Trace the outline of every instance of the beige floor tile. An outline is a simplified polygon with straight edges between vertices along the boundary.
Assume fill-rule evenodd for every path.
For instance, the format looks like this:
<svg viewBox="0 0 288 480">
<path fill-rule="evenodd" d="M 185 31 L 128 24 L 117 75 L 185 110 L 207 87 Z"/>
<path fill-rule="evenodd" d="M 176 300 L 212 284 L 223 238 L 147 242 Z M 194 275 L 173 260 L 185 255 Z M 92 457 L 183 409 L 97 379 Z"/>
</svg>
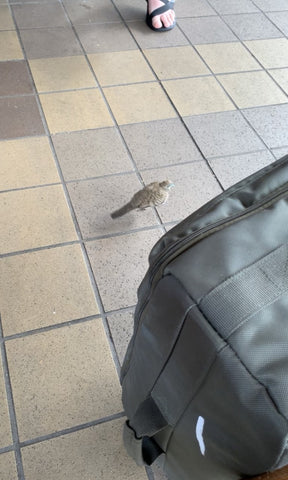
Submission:
<svg viewBox="0 0 288 480">
<path fill-rule="evenodd" d="M 25 480 L 129 480 L 148 480 L 144 468 L 137 467 L 136 463 L 126 453 L 123 445 L 122 436 L 122 427 L 125 419 L 118 420 L 106 423 L 24 448 L 22 452 L 24 463 Z"/>
<path fill-rule="evenodd" d="M 97 314 L 99 312 L 81 250 L 80 245 L 71 245 L 64 247 L 56 248 L 4 258 L 0 261 L 2 275 L 0 279 L 0 290 L 1 316 L 5 336 Z"/>
<path fill-rule="evenodd" d="M 202 77 L 165 81 L 163 83 L 165 89 L 181 115 L 186 116 L 208 113 L 231 110 L 236 109 L 221 87 L 214 78 L 210 76 L 211 77 Z"/>
<path fill-rule="evenodd" d="M 16 31 L 0 31 L 0 61 L 23 59 L 23 55 Z"/>
<path fill-rule="evenodd" d="M 72 56 L 68 57 L 62 57 L 39 59 L 30 60 L 29 62 L 36 86 L 39 92 L 44 92 L 95 87 L 97 86 L 96 82 L 84 56 Z"/>
<path fill-rule="evenodd" d="M 116 118 L 119 125 L 125 124 L 156 120 L 176 117 L 176 113 L 170 103 L 160 86 L 156 83 L 150 83 L 146 84 L 142 84 L 105 88 L 104 93 Z"/>
<path fill-rule="evenodd" d="M 183 46 L 179 47 L 175 47 L 156 49 L 144 50 L 144 53 L 151 65 L 160 79 L 169 79 L 181 77 L 190 77 L 198 75 L 203 75 L 209 73 L 209 71 L 199 56 L 191 46 Z"/>
<path fill-rule="evenodd" d="M 76 240 L 78 239 L 68 206 L 61 186 L 49 186 L 26 190 L 10 192 L 0 194 L 0 208 L 1 212 L 0 221 L 0 237 L 1 253 L 5 253 L 24 250 L 32 248 Z"/>
<path fill-rule="evenodd" d="M 20 440 L 36 437 L 78 425 L 122 411 L 122 407 L 120 395 L 120 387 L 101 319 L 99 319 L 41 333 L 15 339 L 6 343 L 8 360 Z"/>
<path fill-rule="evenodd" d="M 262 71 L 258 72 L 241 73 L 219 76 L 218 78 L 224 87 L 233 99 L 239 108 L 245 108 L 268 105 L 286 103 L 288 100 L 286 96 L 273 81 L 266 72 Z"/>
<path fill-rule="evenodd" d="M 17 480 L 18 477 L 15 459 L 14 452 L 8 452 L 0 455 L 0 467 L 1 477 L 6 480 Z"/>
<path fill-rule="evenodd" d="M 270 70 L 269 72 L 270 74 L 275 80 L 284 90 L 288 95 L 288 68 L 285 69 L 274 70 Z"/>
<path fill-rule="evenodd" d="M 102 97 L 99 89 L 92 89 L 70 92 L 66 92 L 46 94 L 41 94 L 40 99 L 48 125 L 51 133 L 56 133 L 68 131 L 74 131 L 104 127 L 113 125 L 113 121 Z"/>
<path fill-rule="evenodd" d="M 106 311 L 135 305 L 137 301 L 137 290 L 148 268 L 148 256 L 154 244 L 156 243 L 163 233 L 161 229 L 155 229 L 107 238 L 86 243 L 88 253 L 100 292 L 101 297 Z"/>
<path fill-rule="evenodd" d="M 0 167 L 0 190 L 5 190 L 61 182 L 59 177 L 48 139 L 45 137 L 29 137 L 22 139 L 18 139 L 0 142 L 0 156 L 1 160 Z"/>
<path fill-rule="evenodd" d="M 0 30 L 11 30 L 15 29 L 14 23 L 8 6 L 4 5 L 0 5 Z"/>
<path fill-rule="evenodd" d="M 279 68 L 288 66 L 288 40 L 285 38 L 280 38 L 276 39 L 262 40 L 248 41 L 244 42 L 247 47 L 265 68 Z"/>
<path fill-rule="evenodd" d="M 261 69 L 259 64 L 245 48 L 241 43 L 234 42 L 236 43 L 224 43 L 204 45 L 197 45 L 196 48 L 214 73 L 226 73 Z"/>
<path fill-rule="evenodd" d="M 130 51 L 99 53 L 92 54 L 88 56 L 94 70 L 101 85 L 114 85 L 143 82 L 148 81 L 155 80 L 155 77 L 147 64 L 140 51 L 130 50 Z"/>
<path fill-rule="evenodd" d="M 6 390 L 4 380 L 4 375 L 2 366 L 2 362 L 0 362 L 0 415 L 1 431 L 0 444 L 0 448 L 6 447 L 12 444 L 12 438 L 10 424 L 10 420 L 8 407 L 7 400 Z M 1 455 L 0 458 L 0 472 L 2 472 L 1 469 Z M 2 476 L 1 474 L 1 478 L 5 478 Z"/>
</svg>

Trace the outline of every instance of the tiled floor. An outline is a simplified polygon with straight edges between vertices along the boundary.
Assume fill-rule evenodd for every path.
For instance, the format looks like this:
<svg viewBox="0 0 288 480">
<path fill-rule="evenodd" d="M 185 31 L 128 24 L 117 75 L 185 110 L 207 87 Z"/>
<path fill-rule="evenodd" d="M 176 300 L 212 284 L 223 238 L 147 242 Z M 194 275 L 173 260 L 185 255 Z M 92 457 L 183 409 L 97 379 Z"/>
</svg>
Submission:
<svg viewBox="0 0 288 480">
<path fill-rule="evenodd" d="M 157 480 L 163 477 L 158 469 L 139 469 L 125 454 L 121 439 L 121 427 L 124 419 L 118 375 L 132 327 L 137 287 L 147 268 L 147 256 L 152 246 L 166 230 L 227 187 L 286 153 L 288 149 L 288 0 L 177 0 L 177 27 L 169 33 L 157 34 L 146 28 L 145 21 L 145 0 L 0 0 L 0 306 L 1 311 L 0 334 L 1 361 L 0 366 L 0 479 L 7 480 Z M 170 178 L 176 183 L 168 204 L 158 209 L 132 213 L 113 222 L 109 215 L 146 182 Z"/>
</svg>

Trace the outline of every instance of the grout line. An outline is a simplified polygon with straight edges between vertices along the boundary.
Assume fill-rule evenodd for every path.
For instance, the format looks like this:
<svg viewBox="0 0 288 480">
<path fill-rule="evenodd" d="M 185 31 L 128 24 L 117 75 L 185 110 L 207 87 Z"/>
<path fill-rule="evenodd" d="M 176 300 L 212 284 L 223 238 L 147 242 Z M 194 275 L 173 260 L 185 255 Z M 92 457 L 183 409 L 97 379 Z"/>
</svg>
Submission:
<svg viewBox="0 0 288 480">
<path fill-rule="evenodd" d="M 125 412 L 120 412 L 115 414 L 92 421 L 86 423 L 71 427 L 49 434 L 37 437 L 27 440 L 19 443 L 21 448 L 40 443 L 46 441 L 52 440 L 61 436 L 68 435 L 79 431 L 106 423 L 125 417 Z"/>
<path fill-rule="evenodd" d="M 10 421 L 14 451 L 17 469 L 18 476 L 18 480 L 25 480 L 22 459 L 19 440 L 19 436 L 16 415 L 11 382 L 9 370 L 8 361 L 5 343 L 3 339 L 3 334 L 2 321 L 0 316 L 0 345 L 2 361 L 4 376 L 8 406 L 9 411 Z"/>
</svg>

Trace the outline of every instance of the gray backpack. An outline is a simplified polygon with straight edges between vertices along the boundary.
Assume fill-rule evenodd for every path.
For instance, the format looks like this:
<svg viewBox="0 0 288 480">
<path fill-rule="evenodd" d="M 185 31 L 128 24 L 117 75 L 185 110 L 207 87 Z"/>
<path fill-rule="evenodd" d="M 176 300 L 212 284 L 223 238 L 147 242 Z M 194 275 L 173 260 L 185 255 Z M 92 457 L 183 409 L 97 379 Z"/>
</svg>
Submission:
<svg viewBox="0 0 288 480">
<path fill-rule="evenodd" d="M 133 336 L 127 351 L 121 374 L 124 407 L 128 419 L 124 429 L 124 439 L 127 450 L 140 465 L 150 465 L 159 455 L 165 472 L 171 480 L 233 480 L 277 469 L 288 463 L 288 182 L 288 155 L 227 190 L 187 218 L 162 237 L 152 250 L 149 260 L 150 267 L 139 289 Z"/>
</svg>

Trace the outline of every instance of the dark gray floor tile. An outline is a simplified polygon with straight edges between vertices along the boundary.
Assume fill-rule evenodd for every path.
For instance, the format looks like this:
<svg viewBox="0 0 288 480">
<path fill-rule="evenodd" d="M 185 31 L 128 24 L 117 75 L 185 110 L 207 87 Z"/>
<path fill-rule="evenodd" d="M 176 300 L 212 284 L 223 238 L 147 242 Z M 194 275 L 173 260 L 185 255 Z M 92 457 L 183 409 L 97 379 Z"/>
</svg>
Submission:
<svg viewBox="0 0 288 480">
<path fill-rule="evenodd" d="M 135 162 L 140 170 L 146 168 L 154 168 L 162 166 L 194 161 L 201 160 L 202 156 L 192 140 L 188 132 L 179 119 L 169 119 L 167 120 L 162 120 L 122 126 L 121 131 Z"/>
<path fill-rule="evenodd" d="M 128 25 L 132 33 L 136 40 L 139 44 L 141 49 L 168 47 L 178 46 L 183 45 L 187 45 L 188 41 L 180 30 L 177 26 L 172 30 L 167 32 L 161 32 L 161 34 L 158 32 L 154 32 L 148 27 L 144 21 L 139 21 L 135 22 L 128 22 Z"/>
<path fill-rule="evenodd" d="M 16 95 L 33 93 L 33 85 L 32 80 L 29 74 L 26 61 L 9 61 L 5 62 L 0 62 L 0 96 L 11 95 Z"/>
<path fill-rule="evenodd" d="M 216 11 L 220 14 L 231 14 L 244 13 L 255 12 L 259 11 L 258 9 L 251 0 L 209 0 L 210 3 L 212 7 L 214 7 Z"/>
<path fill-rule="evenodd" d="M 94 23 L 98 23 L 120 21 L 120 18 L 115 8 L 110 0 L 89 0 L 89 2 L 83 2 L 83 0 L 64 0 L 63 3 L 71 21 L 75 25 Z"/>
<path fill-rule="evenodd" d="M 263 151 L 222 158 L 218 158 L 209 160 L 209 163 L 215 174 L 225 189 L 226 189 L 243 179 L 268 165 L 275 160 L 272 154 L 267 150 L 263 150 Z"/>
<path fill-rule="evenodd" d="M 166 167 L 159 169 L 147 170 L 142 172 L 143 179 L 146 184 L 152 181 L 159 181 L 169 179 L 173 181 L 175 186 L 171 191 L 167 203 L 161 206 L 157 207 L 158 212 L 163 222 L 165 223 L 182 220 L 221 192 L 221 188 L 207 165 L 205 161 L 201 161 L 188 164 Z"/>
<path fill-rule="evenodd" d="M 263 13 L 251 13 L 249 14 L 227 15 L 223 18 L 229 25 L 235 34 L 242 40 L 266 39 L 271 38 L 275 38 L 283 36 L 279 29 L 275 27 Z"/>
<path fill-rule="evenodd" d="M 209 16 L 211 17 L 189 18 L 183 19 L 179 19 L 178 23 L 180 28 L 181 28 L 192 44 L 201 44 L 221 42 L 237 41 L 237 39 L 227 25 L 217 16 Z"/>
<path fill-rule="evenodd" d="M 69 24 L 62 6 L 58 3 L 44 3 L 38 4 L 32 4 L 16 5 L 12 7 L 17 25 L 18 25 L 19 29 L 25 29 L 45 27 L 54 27 L 67 26 Z"/>
<path fill-rule="evenodd" d="M 1 113 L 0 120 L 0 139 L 14 138 L 27 136 L 40 135 L 45 133 L 35 96 L 15 96 L 13 97 L 6 97 L 0 98 L 0 109 Z"/>
<path fill-rule="evenodd" d="M 113 340 L 120 363 L 122 365 L 127 348 L 133 332 L 134 318 L 134 311 L 123 311 L 109 316 L 108 321 Z"/>
<path fill-rule="evenodd" d="M 265 148 L 261 141 L 239 112 L 234 111 L 232 112 L 223 112 L 185 118 L 185 121 L 196 142 L 206 158 L 217 156 L 234 155 L 241 153 L 247 153 L 251 151 L 259 150 Z"/>
<path fill-rule="evenodd" d="M 133 0 L 133 2 L 130 1 L 132 0 L 114 0 L 114 4 L 118 9 L 120 13 L 125 20 L 138 20 L 145 21 L 146 10 L 146 6 L 145 2 L 142 1 L 144 0 Z"/>
<path fill-rule="evenodd" d="M 52 140 L 66 181 L 82 179 L 130 171 L 134 170 L 133 164 L 129 156 L 122 140 L 115 127 L 101 129 L 59 134 L 53 136 Z"/>
<path fill-rule="evenodd" d="M 135 173 L 115 176 L 112 176 L 68 184 L 69 193 L 75 210 L 82 234 L 86 238 L 92 238 L 96 236 L 108 235 L 113 233 L 126 232 L 138 228 L 146 227 L 152 225 L 158 225 L 158 221 L 154 210 L 150 208 L 140 212 L 136 211 L 131 212 L 120 218 L 113 220 L 110 216 L 111 213 L 130 201 L 134 193 L 143 188 Z"/>
<path fill-rule="evenodd" d="M 108 311 L 135 305 L 137 301 L 137 290 L 148 268 L 148 256 L 152 248 L 162 235 L 161 229 L 155 229 L 97 240 L 86 243 L 87 251 L 104 306 L 105 311 Z"/>
<path fill-rule="evenodd" d="M 71 27 L 59 27 L 57 28 L 42 28 L 22 30 L 20 33 L 26 54 L 29 59 L 35 58 L 58 57 L 83 54 L 83 52 L 77 39 Z"/>
<path fill-rule="evenodd" d="M 288 8 L 287 11 L 267 13 L 267 15 L 273 22 L 284 34 L 284 35 L 288 36 Z M 288 6 L 288 1 L 287 4 Z"/>
<path fill-rule="evenodd" d="M 125 25 L 121 23 L 108 23 L 104 24 L 78 25 L 76 28 L 80 40 L 86 53 L 109 52 L 118 51 L 133 50 L 137 49 L 137 46 Z"/>
<path fill-rule="evenodd" d="M 243 110 L 243 114 L 261 137 L 268 147 L 273 148 L 283 147 L 288 146 L 288 104 L 282 104 L 284 105 L 268 106 Z"/>
</svg>

